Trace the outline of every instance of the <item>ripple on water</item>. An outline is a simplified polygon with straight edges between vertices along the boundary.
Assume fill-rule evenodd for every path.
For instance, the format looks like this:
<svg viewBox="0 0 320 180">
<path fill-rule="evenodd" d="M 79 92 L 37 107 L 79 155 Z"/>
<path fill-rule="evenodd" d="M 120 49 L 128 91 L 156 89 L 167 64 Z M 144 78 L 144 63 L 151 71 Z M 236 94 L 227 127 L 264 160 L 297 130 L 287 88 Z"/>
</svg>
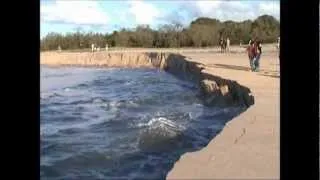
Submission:
<svg viewBox="0 0 320 180">
<path fill-rule="evenodd" d="M 40 177 L 46 179 L 114 179 L 118 178 L 133 179 L 164 179 L 176 160 L 184 153 L 202 148 L 221 130 L 226 122 L 244 109 L 230 108 L 224 109 L 204 107 L 196 97 L 197 89 L 189 83 L 181 81 L 166 73 L 152 69 L 116 69 L 108 70 L 88 68 L 47 68 L 40 71 L 46 75 L 41 75 L 42 85 L 41 89 L 40 114 L 41 158 Z"/>
</svg>

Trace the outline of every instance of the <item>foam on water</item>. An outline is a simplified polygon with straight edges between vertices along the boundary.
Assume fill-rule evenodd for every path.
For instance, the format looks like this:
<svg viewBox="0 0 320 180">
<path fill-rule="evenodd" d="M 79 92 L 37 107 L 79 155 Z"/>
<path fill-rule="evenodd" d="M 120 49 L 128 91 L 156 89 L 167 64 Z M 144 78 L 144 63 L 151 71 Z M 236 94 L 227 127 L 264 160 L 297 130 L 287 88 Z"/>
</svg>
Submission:
<svg viewBox="0 0 320 180">
<path fill-rule="evenodd" d="M 44 179 L 115 179 L 121 177 L 128 179 L 164 179 L 174 162 L 185 152 L 195 150 L 205 146 L 222 128 L 227 121 L 240 112 L 239 108 L 228 108 L 224 109 L 204 107 L 196 97 L 196 90 L 193 85 L 175 78 L 171 75 L 154 69 L 127 69 L 59 68 L 47 68 L 41 67 L 40 117 L 41 157 L 40 177 Z"/>
</svg>

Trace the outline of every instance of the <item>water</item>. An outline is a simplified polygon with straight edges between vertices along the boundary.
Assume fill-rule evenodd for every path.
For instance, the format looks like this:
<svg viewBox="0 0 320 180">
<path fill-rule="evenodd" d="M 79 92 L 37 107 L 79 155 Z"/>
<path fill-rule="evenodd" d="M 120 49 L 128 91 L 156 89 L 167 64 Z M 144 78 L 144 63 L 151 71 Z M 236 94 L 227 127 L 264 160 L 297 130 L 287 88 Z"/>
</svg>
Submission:
<svg viewBox="0 0 320 180">
<path fill-rule="evenodd" d="M 187 82 L 178 79 L 167 73 L 154 69 L 104 69 L 64 67 L 57 68 L 41 67 L 40 131 L 41 137 L 40 173 L 41 179 L 164 179 L 177 160 L 183 153 L 197 150 L 205 147 L 214 136 L 221 131 L 226 122 L 244 110 L 244 108 L 224 108 L 204 107 L 196 97 L 198 88 Z"/>
</svg>

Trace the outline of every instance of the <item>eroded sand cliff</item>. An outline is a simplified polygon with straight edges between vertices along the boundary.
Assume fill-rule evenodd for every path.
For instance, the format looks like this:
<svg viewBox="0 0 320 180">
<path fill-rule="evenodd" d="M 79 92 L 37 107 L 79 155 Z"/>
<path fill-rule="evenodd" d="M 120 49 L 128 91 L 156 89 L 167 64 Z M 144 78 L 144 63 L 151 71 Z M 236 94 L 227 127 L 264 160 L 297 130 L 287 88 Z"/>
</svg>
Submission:
<svg viewBox="0 0 320 180">
<path fill-rule="evenodd" d="M 117 53 L 97 52 L 69 53 L 47 52 L 45 53 L 41 53 L 41 64 L 55 66 L 60 65 L 83 66 L 115 67 L 120 67 L 133 68 L 142 67 L 159 68 L 177 76 L 182 79 L 194 82 L 199 88 L 200 92 L 200 96 L 204 104 L 209 106 L 213 105 L 218 106 L 228 106 L 237 105 L 235 106 L 243 105 L 248 107 L 254 103 L 253 97 L 250 93 L 250 90 L 234 81 L 225 79 L 224 78 L 201 72 L 204 68 L 203 64 L 186 60 L 186 57 L 179 54 L 167 53 Z"/>
</svg>

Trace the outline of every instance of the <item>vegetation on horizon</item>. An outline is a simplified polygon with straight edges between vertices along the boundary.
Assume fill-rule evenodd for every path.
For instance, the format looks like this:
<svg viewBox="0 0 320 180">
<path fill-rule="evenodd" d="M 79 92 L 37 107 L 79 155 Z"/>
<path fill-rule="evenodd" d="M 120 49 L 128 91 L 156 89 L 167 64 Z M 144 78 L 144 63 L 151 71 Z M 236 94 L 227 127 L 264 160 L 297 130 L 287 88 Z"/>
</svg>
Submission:
<svg viewBox="0 0 320 180">
<path fill-rule="evenodd" d="M 259 38 L 264 43 L 274 43 L 280 34 L 280 22 L 272 16 L 267 15 L 263 15 L 254 20 L 246 20 L 241 22 L 227 21 L 222 22 L 216 19 L 201 17 L 191 22 L 189 26 L 184 28 L 180 23 L 174 23 L 161 26 L 158 30 L 151 29 L 148 25 L 140 25 L 133 29 L 126 29 L 124 28 L 119 31 L 114 31 L 110 34 L 106 33 L 85 33 L 77 32 L 64 35 L 57 33 L 48 33 L 41 41 L 41 50 L 57 50 L 59 45 L 64 50 L 91 48 L 92 43 L 104 48 L 107 42 L 110 47 L 121 47 L 168 48 L 191 47 L 205 47 L 218 45 L 221 37 L 229 37 L 231 44 L 238 44 L 241 42 L 245 44 L 252 38 Z"/>
</svg>

